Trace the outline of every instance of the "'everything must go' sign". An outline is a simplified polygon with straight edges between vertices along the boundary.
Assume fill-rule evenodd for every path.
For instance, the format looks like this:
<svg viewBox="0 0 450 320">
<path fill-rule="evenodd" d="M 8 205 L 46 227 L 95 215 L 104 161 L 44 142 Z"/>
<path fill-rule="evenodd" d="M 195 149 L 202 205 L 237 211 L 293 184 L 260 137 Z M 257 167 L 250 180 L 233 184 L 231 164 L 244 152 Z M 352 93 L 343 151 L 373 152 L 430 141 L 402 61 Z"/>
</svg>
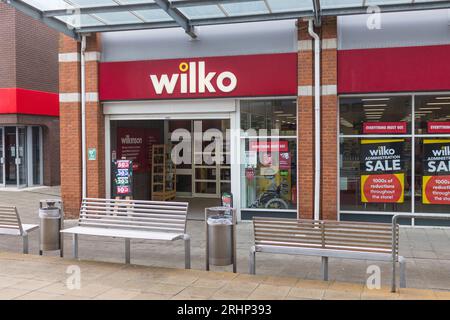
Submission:
<svg viewBox="0 0 450 320">
<path fill-rule="evenodd" d="M 423 161 L 424 165 L 423 169 L 422 188 L 422 202 L 425 204 L 450 204 L 450 139 L 438 139 L 434 140 L 430 139 L 429 140 L 425 139 L 423 143 Z"/>
<path fill-rule="evenodd" d="M 361 201 L 364 203 L 404 203 L 404 183 L 405 175 L 403 171 L 402 160 L 402 155 L 404 140 L 400 139 L 366 140 L 361 140 Z"/>
</svg>

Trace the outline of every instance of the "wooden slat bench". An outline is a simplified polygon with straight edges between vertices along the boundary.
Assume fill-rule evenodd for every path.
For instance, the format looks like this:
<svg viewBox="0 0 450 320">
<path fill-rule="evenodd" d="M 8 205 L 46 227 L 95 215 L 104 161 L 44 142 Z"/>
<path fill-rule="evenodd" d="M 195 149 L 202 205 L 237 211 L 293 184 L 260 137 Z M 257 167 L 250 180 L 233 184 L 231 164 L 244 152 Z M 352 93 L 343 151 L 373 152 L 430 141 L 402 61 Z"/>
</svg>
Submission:
<svg viewBox="0 0 450 320">
<path fill-rule="evenodd" d="M 184 240 L 185 246 L 185 268 L 190 269 L 190 237 L 186 232 L 186 223 L 187 219 L 188 203 L 180 202 L 168 202 L 146 201 L 86 198 L 82 202 L 78 226 L 62 230 L 61 233 L 73 234 L 73 254 L 74 258 L 78 259 L 78 236 L 81 235 L 121 238 L 125 239 L 125 262 L 130 264 L 130 239 L 154 240 L 165 241 Z"/>
<path fill-rule="evenodd" d="M 334 258 L 385 261 L 400 263 L 400 287 L 406 287 L 405 264 L 405 259 L 398 255 L 398 237 L 393 239 L 393 228 L 391 224 L 373 223 L 328 221 L 316 220 L 302 220 L 275 218 L 253 217 L 255 245 L 251 247 L 250 254 L 249 274 L 256 274 L 256 252 L 318 256 L 322 257 L 322 265 L 321 269 L 323 280 L 328 281 L 328 258 Z M 394 227 L 398 230 L 398 224 Z"/>
<path fill-rule="evenodd" d="M 12 206 L 6 206 L 0 205 L 0 235 L 9 235 L 18 236 L 22 237 L 23 241 L 23 253 L 28 255 L 29 249 L 29 244 L 28 233 L 39 229 L 39 225 L 33 224 L 22 224 L 21 220 L 16 207 Z"/>
</svg>

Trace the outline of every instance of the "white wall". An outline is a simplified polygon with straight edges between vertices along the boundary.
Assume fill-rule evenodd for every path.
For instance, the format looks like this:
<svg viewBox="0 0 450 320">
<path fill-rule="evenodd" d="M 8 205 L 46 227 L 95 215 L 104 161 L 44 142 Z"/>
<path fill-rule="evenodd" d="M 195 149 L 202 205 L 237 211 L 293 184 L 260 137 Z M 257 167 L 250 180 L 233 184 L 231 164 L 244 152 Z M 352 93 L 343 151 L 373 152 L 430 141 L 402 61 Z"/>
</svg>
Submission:
<svg viewBox="0 0 450 320">
<path fill-rule="evenodd" d="M 338 18 L 338 48 L 341 50 L 371 48 L 400 47 L 450 44 L 450 9 L 445 9 L 441 10 L 417 11 L 394 13 L 387 13 L 381 14 L 381 29 L 370 30 L 367 26 L 367 20 L 369 15 L 343 16 Z"/>
<path fill-rule="evenodd" d="M 103 52 L 102 54 L 102 62 L 147 60 L 181 58 L 259 54 L 297 52 L 296 20 L 287 20 L 285 21 L 274 21 L 223 25 L 205 26 L 196 28 L 199 40 L 193 40 L 180 28 L 160 29 L 133 31 L 102 33 L 102 39 Z"/>
</svg>

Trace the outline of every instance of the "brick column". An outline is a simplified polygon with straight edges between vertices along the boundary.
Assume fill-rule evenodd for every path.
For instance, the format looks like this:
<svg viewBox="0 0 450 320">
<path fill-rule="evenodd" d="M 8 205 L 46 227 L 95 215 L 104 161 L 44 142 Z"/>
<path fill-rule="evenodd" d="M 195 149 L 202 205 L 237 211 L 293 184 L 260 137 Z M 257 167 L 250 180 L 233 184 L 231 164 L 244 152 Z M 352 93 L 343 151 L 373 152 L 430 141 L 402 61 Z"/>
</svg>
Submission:
<svg viewBox="0 0 450 320">
<path fill-rule="evenodd" d="M 321 206 L 320 211 L 322 219 L 337 220 L 337 214 L 337 124 L 337 42 L 336 38 L 337 30 L 336 18 L 324 18 L 321 27 L 315 29 L 321 38 L 321 83 L 322 87 L 321 106 Z M 308 32 L 308 21 L 298 21 L 298 46 L 299 50 L 298 95 L 298 182 L 299 218 L 312 219 L 314 215 L 314 160 L 314 128 L 315 124 L 314 117 L 314 43 Z"/>
<path fill-rule="evenodd" d="M 100 198 L 105 198 L 105 166 L 104 143 L 105 139 L 104 134 L 104 118 L 102 109 L 99 102 L 98 87 L 98 81 L 99 77 L 98 73 L 100 60 L 101 46 L 100 35 L 96 34 L 87 38 L 86 59 L 86 139 L 87 149 L 96 149 L 96 160 L 87 160 L 87 197 Z"/>
<path fill-rule="evenodd" d="M 81 102 L 80 43 L 66 36 L 60 35 L 59 65 L 60 71 L 60 113 L 61 135 L 61 191 L 67 217 L 77 217 L 79 213 L 82 190 L 81 128 Z M 87 197 L 104 197 L 105 192 L 104 165 L 104 120 L 98 97 L 98 66 L 101 48 L 98 34 L 87 37 L 86 61 L 86 149 L 96 149 L 97 155 L 96 160 L 87 161 Z"/>
<path fill-rule="evenodd" d="M 81 199 L 81 124 L 80 85 L 80 44 L 74 40 L 66 36 L 61 34 L 59 46 L 59 81 L 60 103 L 60 139 L 61 161 L 61 192 L 64 203 L 65 211 L 65 215 L 72 218 L 78 216 Z"/>
<path fill-rule="evenodd" d="M 298 20 L 298 83 L 298 136 L 298 198 L 298 203 L 299 218 L 306 219 L 312 219 L 314 211 L 314 99 L 312 95 L 313 90 L 314 62 L 311 38 L 308 33 L 308 22 Z"/>
<path fill-rule="evenodd" d="M 321 126 L 322 130 L 321 145 L 321 168 L 322 172 L 321 179 L 321 218 L 327 220 L 337 220 L 337 205 L 338 189 L 337 185 L 338 165 L 337 143 L 338 125 L 338 109 L 337 86 L 337 21 L 336 17 L 327 17 L 322 20 L 321 35 L 322 40 L 321 71 L 322 94 L 321 103 Z"/>
</svg>

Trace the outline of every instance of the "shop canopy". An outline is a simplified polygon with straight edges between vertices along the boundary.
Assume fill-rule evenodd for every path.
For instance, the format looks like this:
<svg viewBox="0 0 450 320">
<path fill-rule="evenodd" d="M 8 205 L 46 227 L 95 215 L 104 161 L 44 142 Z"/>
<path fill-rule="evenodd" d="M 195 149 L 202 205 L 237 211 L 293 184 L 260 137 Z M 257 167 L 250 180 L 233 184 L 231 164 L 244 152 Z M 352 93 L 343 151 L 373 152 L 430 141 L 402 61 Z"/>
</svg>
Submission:
<svg viewBox="0 0 450 320">
<path fill-rule="evenodd" d="M 82 34 L 101 32 L 164 28 L 179 27 L 183 28 L 191 37 L 196 38 L 195 27 L 209 25 L 246 22 L 304 18 L 314 18 L 318 24 L 322 16 L 335 16 L 367 13 L 369 6 L 378 6 L 382 12 L 390 12 L 450 8 L 450 1 L 437 0 L 170 0 L 21 0 L 0 0 L 33 17 L 44 22 L 51 27 L 78 40 Z"/>
</svg>

